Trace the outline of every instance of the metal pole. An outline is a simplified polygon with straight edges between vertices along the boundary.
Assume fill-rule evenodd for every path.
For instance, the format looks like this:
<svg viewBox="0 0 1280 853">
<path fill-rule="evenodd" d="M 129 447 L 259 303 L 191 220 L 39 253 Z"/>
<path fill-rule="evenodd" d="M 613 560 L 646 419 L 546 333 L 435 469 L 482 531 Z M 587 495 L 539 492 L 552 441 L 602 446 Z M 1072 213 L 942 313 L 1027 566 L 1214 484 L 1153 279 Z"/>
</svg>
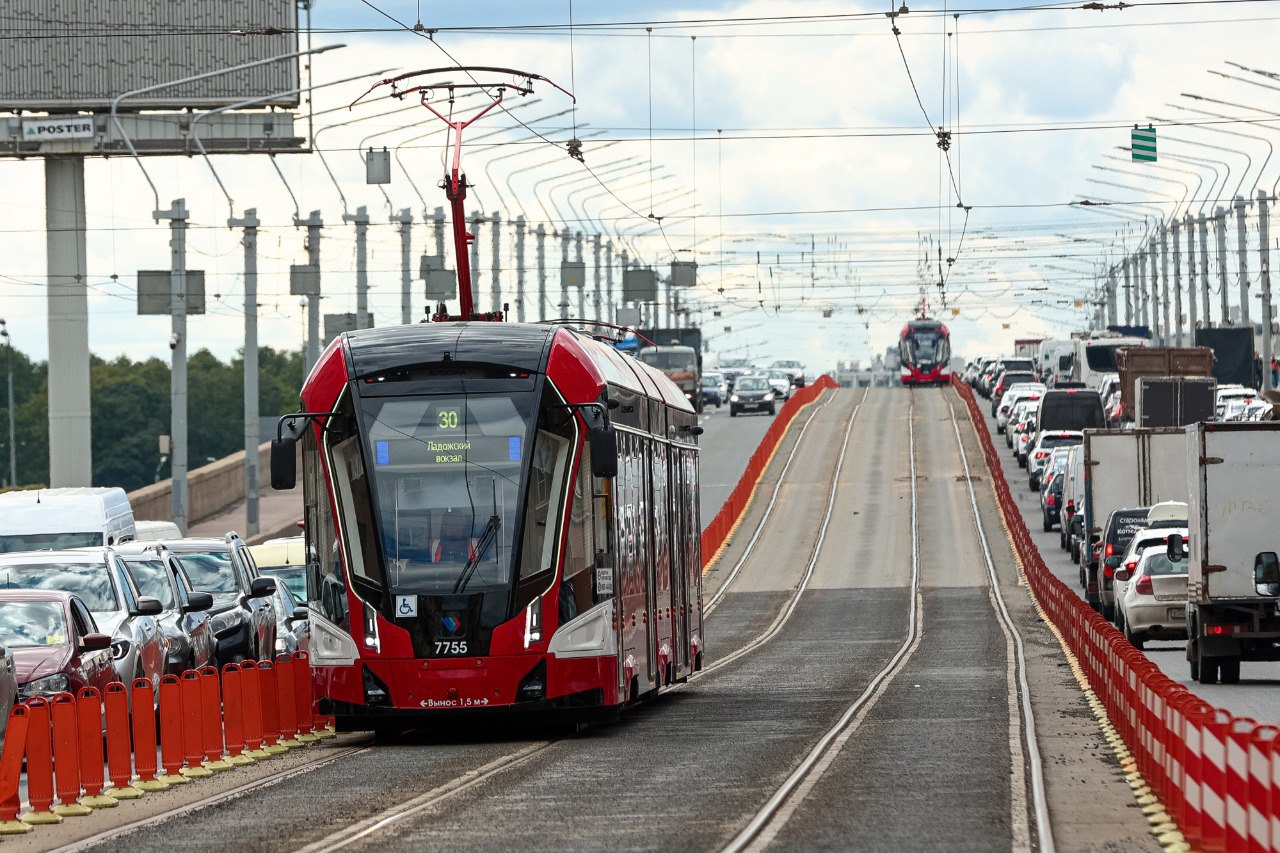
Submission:
<svg viewBox="0 0 1280 853">
<path fill-rule="evenodd" d="M 1193 216 L 1189 213 L 1185 215 L 1184 222 L 1186 229 L 1187 249 L 1188 292 L 1187 297 L 1189 342 L 1194 346 L 1195 332 L 1198 326 L 1198 305 L 1196 295 L 1196 255 L 1195 251 L 1196 237 L 1196 225 Z"/>
<path fill-rule="evenodd" d="M 1249 307 L 1249 289 L 1247 251 L 1246 213 L 1247 204 L 1242 196 L 1236 195 L 1234 202 L 1237 218 L 1238 252 L 1237 250 L 1238 265 L 1240 312 L 1239 323 L 1246 326 L 1251 325 Z"/>
<path fill-rule="evenodd" d="M 433 239 L 435 247 L 435 255 L 440 258 L 443 266 L 444 261 L 445 223 L 445 216 L 443 207 L 436 207 L 432 218 L 433 228 Z"/>
<path fill-rule="evenodd" d="M 522 323 L 526 321 L 525 293 L 525 243 L 526 221 L 524 215 L 519 215 L 515 221 L 516 235 L 515 233 L 516 300 L 517 321 Z"/>
<path fill-rule="evenodd" d="M 356 329 L 370 328 L 372 325 L 368 310 L 368 270 L 367 235 L 369 220 L 366 206 L 360 206 L 354 215 L 344 213 L 342 218 L 344 222 L 352 222 L 355 228 L 356 268 Z"/>
<path fill-rule="evenodd" d="M 1162 341 L 1167 345 L 1171 335 L 1170 316 L 1170 296 L 1168 256 L 1168 226 L 1162 223 L 1160 233 L 1160 258 L 1161 306 L 1160 319 Z"/>
<path fill-rule="evenodd" d="M 1173 314 L 1175 333 L 1174 339 L 1176 348 L 1184 346 L 1184 331 L 1182 307 L 1180 244 L 1180 223 L 1175 218 L 1171 224 L 1173 251 L 1173 297 L 1174 301 Z"/>
<path fill-rule="evenodd" d="M 539 224 L 535 232 L 536 238 L 537 291 L 537 314 L 540 321 L 546 321 L 546 304 L 547 300 L 546 277 L 546 259 L 545 242 L 546 232 L 543 224 Z"/>
<path fill-rule="evenodd" d="M 1106 288 L 1106 324 L 1111 325 L 1117 324 L 1117 282 L 1115 269 L 1113 267 L 1108 274 L 1108 282 Z"/>
<path fill-rule="evenodd" d="M 55 487 L 88 486 L 92 484 L 90 381 L 90 359 L 88 345 L 88 319 L 84 166 L 84 157 L 45 158 L 47 293 L 47 317 L 49 348 L 48 375 L 49 485 Z"/>
<path fill-rule="evenodd" d="M 396 214 L 391 216 L 389 221 L 399 224 L 399 232 L 401 244 L 401 323 L 406 325 L 412 323 L 412 283 L 413 279 L 412 262 L 412 230 L 413 218 L 411 209 L 405 207 Z"/>
<path fill-rule="evenodd" d="M 593 269 L 593 299 L 594 319 L 599 320 L 603 319 L 603 305 L 601 260 L 602 238 L 597 232 L 592 239 Z"/>
<path fill-rule="evenodd" d="M 616 307 L 614 301 L 614 279 L 613 256 L 613 247 L 611 239 L 605 246 L 605 275 L 606 297 L 603 319 L 607 322 L 616 323 Z"/>
<path fill-rule="evenodd" d="M 1203 316 L 1202 325 L 1208 328 L 1211 324 L 1210 317 L 1210 293 L 1208 259 L 1209 252 L 1208 245 L 1208 220 L 1202 212 L 1197 218 L 1200 239 L 1201 283 L 1201 291 Z"/>
<path fill-rule="evenodd" d="M 561 229 L 559 234 L 561 242 L 561 252 L 560 297 L 558 307 L 559 317 L 568 317 L 569 301 L 564 269 L 569 260 L 569 246 L 570 232 L 566 229 Z"/>
<path fill-rule="evenodd" d="M 1159 316 L 1160 309 L 1158 267 L 1157 268 L 1158 256 L 1154 239 L 1149 244 L 1148 255 L 1150 259 L 1150 295 L 1148 300 L 1152 332 L 1155 339 L 1159 340 L 1163 334 L 1163 327 L 1160 323 Z"/>
<path fill-rule="evenodd" d="M 0 320 L 0 337 L 3 337 L 7 346 L 7 394 L 9 463 L 8 467 L 9 479 L 8 485 L 12 488 L 17 487 L 17 474 L 15 402 L 13 376 L 13 348 L 12 339 L 3 320 Z"/>
<path fill-rule="evenodd" d="M 491 289 L 492 311 L 497 312 L 502 311 L 501 285 L 500 281 L 501 265 L 500 249 L 501 227 L 501 217 L 499 212 L 494 211 L 491 218 L 492 230 L 491 249 L 492 253 L 491 266 Z"/>
<path fill-rule="evenodd" d="M 315 292 L 306 294 L 307 312 L 307 337 L 305 342 L 304 363 L 305 370 L 308 374 L 318 360 L 320 352 L 320 292 L 321 282 L 320 259 L 320 244 L 323 224 L 319 210 L 312 210 L 306 220 L 295 219 L 295 225 L 307 227 L 306 247 L 308 254 L 308 264 L 315 269 Z"/>
<path fill-rule="evenodd" d="M 1138 318 L 1138 324 L 1150 328 L 1148 312 L 1146 281 L 1146 252 L 1140 249 L 1135 256 L 1136 268 L 1135 312 Z"/>
<path fill-rule="evenodd" d="M 155 219 L 170 219 L 171 241 L 170 302 L 172 363 L 171 368 L 171 506 L 172 520 L 185 537 L 188 526 L 188 483 L 187 340 L 186 246 L 185 241 L 188 215 L 184 198 L 172 201 L 171 209 L 154 211 Z"/>
<path fill-rule="evenodd" d="M 1264 190 L 1258 189 L 1257 194 L 1259 226 L 1260 261 L 1263 365 L 1264 375 L 1264 388 L 1269 389 L 1276 387 L 1272 381 L 1271 362 L 1274 357 L 1272 334 L 1272 298 L 1269 265 L 1269 205 L 1270 199 Z"/>
<path fill-rule="evenodd" d="M 1216 243 L 1217 247 L 1217 264 L 1219 284 L 1221 317 L 1220 325 L 1225 327 L 1230 324 L 1228 299 L 1229 295 L 1227 284 L 1226 213 L 1225 208 L 1219 206 L 1215 209 L 1214 218 Z"/>
<path fill-rule="evenodd" d="M 578 283 L 577 308 L 577 316 L 580 318 L 586 318 L 585 301 L 585 267 L 583 274 Z M 578 231 L 574 235 L 575 249 L 575 258 L 578 263 L 583 263 L 584 259 L 583 252 L 583 242 L 584 236 L 582 232 Z"/>
<path fill-rule="evenodd" d="M 245 456 L 246 536 L 253 536 L 259 532 L 259 482 L 258 471 L 259 451 L 259 378 L 257 272 L 257 239 L 260 222 L 256 216 L 256 209 L 248 209 L 241 219 L 232 218 L 228 219 L 228 228 L 243 228 L 245 338 L 243 360 L 243 386 L 244 414 L 243 429 Z"/>
<path fill-rule="evenodd" d="M 472 229 L 471 233 L 469 283 L 472 306 L 478 306 L 479 274 L 479 255 L 478 251 L 480 227 L 484 217 L 480 211 L 472 211 L 470 219 Z"/>
<path fill-rule="evenodd" d="M 1125 294 L 1124 315 L 1125 325 L 1132 325 L 1133 321 L 1133 305 L 1130 266 L 1130 259 L 1127 255 L 1122 264 Z"/>
</svg>

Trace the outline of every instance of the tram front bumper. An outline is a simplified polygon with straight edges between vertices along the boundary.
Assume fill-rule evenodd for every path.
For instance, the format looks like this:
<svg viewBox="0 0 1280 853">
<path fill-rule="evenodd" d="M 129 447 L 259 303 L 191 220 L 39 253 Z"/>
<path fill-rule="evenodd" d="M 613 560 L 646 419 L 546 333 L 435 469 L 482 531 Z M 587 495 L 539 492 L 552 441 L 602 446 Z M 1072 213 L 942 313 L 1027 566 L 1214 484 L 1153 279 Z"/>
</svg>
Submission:
<svg viewBox="0 0 1280 853">
<path fill-rule="evenodd" d="M 493 708 L 518 710 L 618 704 L 619 700 L 617 656 L 562 659 L 546 654 L 505 655 L 501 656 L 359 661 L 351 666 L 323 666 L 312 668 L 317 694 L 321 699 L 321 713 L 400 716 L 430 712 Z"/>
</svg>

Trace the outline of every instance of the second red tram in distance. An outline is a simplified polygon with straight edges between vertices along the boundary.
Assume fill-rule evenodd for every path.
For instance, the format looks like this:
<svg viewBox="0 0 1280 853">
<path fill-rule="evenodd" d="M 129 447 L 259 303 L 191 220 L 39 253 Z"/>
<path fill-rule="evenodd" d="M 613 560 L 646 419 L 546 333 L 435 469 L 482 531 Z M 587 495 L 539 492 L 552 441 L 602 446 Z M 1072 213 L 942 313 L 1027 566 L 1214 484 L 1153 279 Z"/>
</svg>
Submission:
<svg viewBox="0 0 1280 853">
<path fill-rule="evenodd" d="M 341 730 L 374 729 L 460 709 L 609 711 L 681 680 L 702 667 L 703 645 L 697 414 L 668 377 L 601 341 L 563 326 L 488 322 L 443 322 L 346 333 L 329 345 L 301 389 L 304 412 L 283 418 L 271 460 L 273 486 L 288 486 L 293 474 L 295 443 L 301 442 L 313 675 L 321 713 L 334 714 Z"/>
<path fill-rule="evenodd" d="M 943 384 L 950 381 L 950 364 L 951 352 L 948 328 L 939 321 L 928 319 L 911 320 L 903 327 L 899 342 L 900 364 L 900 378 L 903 385 Z"/>
</svg>

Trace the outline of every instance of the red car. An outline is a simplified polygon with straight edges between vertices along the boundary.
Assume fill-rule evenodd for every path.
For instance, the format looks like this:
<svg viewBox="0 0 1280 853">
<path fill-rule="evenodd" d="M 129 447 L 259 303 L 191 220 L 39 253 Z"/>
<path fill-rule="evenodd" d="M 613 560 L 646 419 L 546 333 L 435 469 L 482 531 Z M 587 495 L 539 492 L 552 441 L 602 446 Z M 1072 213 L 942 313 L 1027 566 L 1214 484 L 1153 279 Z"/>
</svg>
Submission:
<svg viewBox="0 0 1280 853">
<path fill-rule="evenodd" d="M 20 698 L 24 700 L 37 696 L 50 696 L 62 692 L 74 693 L 84 686 L 92 686 L 102 691 L 108 683 L 118 680 L 112 660 L 111 637 L 99 632 L 88 609 L 80 599 L 70 593 L 57 591 L 0 589 L 0 640 L 13 654 Z"/>
</svg>

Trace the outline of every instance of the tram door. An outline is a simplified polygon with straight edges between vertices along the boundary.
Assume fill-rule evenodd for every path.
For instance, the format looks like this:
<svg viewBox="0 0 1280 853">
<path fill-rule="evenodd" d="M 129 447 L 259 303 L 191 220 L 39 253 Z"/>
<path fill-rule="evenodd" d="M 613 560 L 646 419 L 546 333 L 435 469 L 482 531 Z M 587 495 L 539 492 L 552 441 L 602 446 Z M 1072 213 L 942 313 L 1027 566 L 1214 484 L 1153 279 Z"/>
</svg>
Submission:
<svg viewBox="0 0 1280 853">
<path fill-rule="evenodd" d="M 674 660 L 671 571 L 673 542 L 669 508 L 671 500 L 668 466 L 669 449 L 665 443 L 653 442 L 652 463 L 650 469 L 652 480 L 651 498 L 652 542 L 651 584 L 653 605 L 651 622 L 654 626 L 654 671 L 660 685 L 667 675 L 657 670 L 665 650 L 668 662 Z"/>
<path fill-rule="evenodd" d="M 671 521 L 671 538 L 669 580 L 672 592 L 672 631 L 673 657 L 677 677 L 684 676 L 688 666 L 688 593 L 686 580 L 688 557 L 689 520 L 686 513 L 685 452 L 673 446 L 670 450 L 669 470 L 669 513 Z"/>
</svg>

